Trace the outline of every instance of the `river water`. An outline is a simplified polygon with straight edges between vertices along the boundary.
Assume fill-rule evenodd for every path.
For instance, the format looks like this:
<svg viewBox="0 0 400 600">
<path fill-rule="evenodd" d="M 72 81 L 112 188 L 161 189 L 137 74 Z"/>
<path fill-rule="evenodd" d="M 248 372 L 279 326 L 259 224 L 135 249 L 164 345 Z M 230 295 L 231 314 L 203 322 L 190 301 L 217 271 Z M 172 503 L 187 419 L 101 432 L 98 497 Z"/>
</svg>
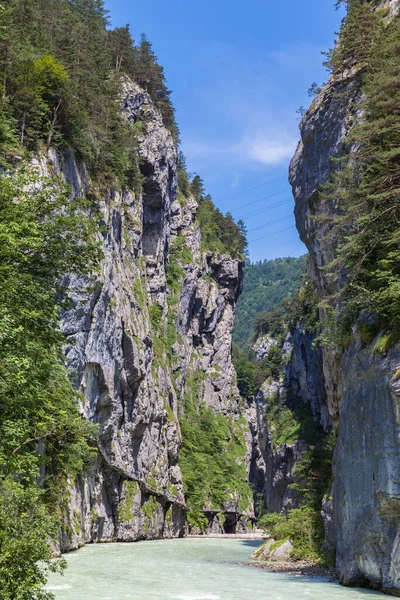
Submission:
<svg viewBox="0 0 400 600">
<path fill-rule="evenodd" d="M 183 539 L 144 542 L 129 544 L 109 544 L 91 545 L 66 556 L 68 568 L 64 576 L 52 575 L 47 588 L 55 593 L 57 600 L 219 600 L 318 600 L 374 600 L 374 597 L 384 598 L 383 594 L 357 589 L 348 589 L 320 579 L 310 579 L 267 572 L 253 567 L 243 566 L 235 563 L 248 560 L 249 556 L 260 543 L 256 541 L 232 539 Z"/>
</svg>

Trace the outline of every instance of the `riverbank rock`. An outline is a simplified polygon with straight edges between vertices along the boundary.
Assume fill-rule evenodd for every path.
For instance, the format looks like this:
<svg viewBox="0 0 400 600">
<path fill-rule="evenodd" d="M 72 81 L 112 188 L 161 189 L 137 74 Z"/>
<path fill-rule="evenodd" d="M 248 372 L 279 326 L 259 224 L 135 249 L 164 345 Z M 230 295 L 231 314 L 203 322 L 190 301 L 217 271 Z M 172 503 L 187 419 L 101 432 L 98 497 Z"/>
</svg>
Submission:
<svg viewBox="0 0 400 600">
<path fill-rule="evenodd" d="M 286 562 L 290 560 L 293 549 L 293 544 L 291 540 L 287 540 L 277 541 L 270 537 L 266 542 L 251 555 L 251 559 L 260 561 L 281 562 Z"/>
</svg>

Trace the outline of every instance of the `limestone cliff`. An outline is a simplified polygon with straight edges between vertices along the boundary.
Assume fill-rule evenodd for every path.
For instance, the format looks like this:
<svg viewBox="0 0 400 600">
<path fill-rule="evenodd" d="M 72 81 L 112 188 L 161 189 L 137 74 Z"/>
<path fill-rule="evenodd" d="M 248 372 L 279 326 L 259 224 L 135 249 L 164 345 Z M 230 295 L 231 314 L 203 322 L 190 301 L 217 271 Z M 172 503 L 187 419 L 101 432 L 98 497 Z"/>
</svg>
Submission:
<svg viewBox="0 0 400 600">
<path fill-rule="evenodd" d="M 44 168 L 60 173 L 71 186 L 74 194 L 90 195 L 102 218 L 101 242 L 104 257 L 96 281 L 78 281 L 71 275 L 66 280 L 74 306 L 62 315 L 62 329 L 67 341 L 65 352 L 76 386 L 85 395 L 81 413 L 98 426 L 98 457 L 95 464 L 72 486 L 61 541 L 61 549 L 69 550 L 91 541 L 127 541 L 183 535 L 188 507 L 185 503 L 179 460 L 181 440 L 179 416 L 183 410 L 183 399 L 195 373 L 201 373 L 201 385 L 197 388 L 198 400 L 237 420 L 239 413 L 239 396 L 236 384 L 236 374 L 231 361 L 231 339 L 235 304 L 241 290 L 243 264 L 232 257 L 201 252 L 201 235 L 195 220 L 197 204 L 192 198 L 183 198 L 177 189 L 177 147 L 147 94 L 126 78 L 123 82 L 120 101 L 122 112 L 137 132 L 139 163 L 143 186 L 137 191 L 112 187 L 99 189 L 90 179 L 84 166 L 71 155 L 57 156 L 54 152 Z M 228 497 L 229 511 L 238 511 L 238 503 Z"/>
<path fill-rule="evenodd" d="M 366 584 L 396 595 L 400 595 L 399 560 L 399 503 L 400 493 L 398 471 L 400 461 L 398 391 L 395 373 L 400 365 L 398 348 L 394 348 L 382 357 L 372 353 L 372 348 L 361 341 L 354 328 L 351 341 L 343 355 L 325 347 L 322 358 L 322 367 L 330 418 L 339 429 L 334 461 L 333 508 L 338 571 L 344 584 Z M 324 239 L 324 226 L 314 216 L 328 213 L 337 209 L 320 195 L 321 186 L 327 182 L 336 166 L 331 158 L 356 149 L 345 146 L 345 137 L 355 122 L 361 118 L 360 103 L 362 92 L 353 71 L 331 79 L 314 101 L 300 124 L 301 140 L 290 167 L 290 177 L 296 204 L 295 212 L 298 231 L 310 254 L 310 274 L 322 299 L 326 296 L 331 285 L 323 269 L 333 252 Z M 390 8 L 387 19 L 398 9 L 398 1 L 380 4 Z"/>
<path fill-rule="evenodd" d="M 329 432 L 331 425 L 328 409 L 322 365 L 322 351 L 320 345 L 314 346 L 316 334 L 308 329 L 301 320 L 292 331 L 288 333 L 282 348 L 282 378 L 278 381 L 267 380 L 249 404 L 249 421 L 251 425 L 253 448 L 250 476 L 256 491 L 262 495 L 265 512 L 283 512 L 299 507 L 302 501 L 300 493 L 290 487 L 295 481 L 293 472 L 301 456 L 309 447 L 306 437 L 300 428 L 297 439 L 279 442 L 279 414 L 289 409 L 294 415 L 298 411 L 309 413 L 308 418 L 314 423 L 315 429 L 319 428 L 325 433 Z M 262 337 L 254 344 L 257 349 L 264 347 L 265 341 Z"/>
</svg>

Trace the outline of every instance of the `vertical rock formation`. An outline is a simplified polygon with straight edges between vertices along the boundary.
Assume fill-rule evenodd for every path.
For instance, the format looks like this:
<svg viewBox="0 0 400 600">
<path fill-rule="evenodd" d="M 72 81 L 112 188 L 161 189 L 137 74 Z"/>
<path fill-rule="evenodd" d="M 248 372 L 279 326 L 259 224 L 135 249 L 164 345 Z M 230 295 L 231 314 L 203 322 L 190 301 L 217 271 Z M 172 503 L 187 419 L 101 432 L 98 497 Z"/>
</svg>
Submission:
<svg viewBox="0 0 400 600">
<path fill-rule="evenodd" d="M 200 373 L 199 401 L 234 419 L 239 417 L 239 399 L 234 368 L 231 361 L 231 339 L 235 303 L 241 290 L 243 265 L 238 259 L 201 252 L 201 234 L 195 221 L 197 202 L 177 195 L 177 147 L 147 94 L 126 78 L 123 82 L 120 102 L 124 115 L 138 133 L 138 150 L 142 189 L 135 192 L 119 188 L 98 189 L 90 180 L 84 167 L 68 154 L 60 158 L 53 153 L 50 166 L 70 183 L 74 194 L 92 194 L 103 224 L 101 235 L 103 257 L 97 281 L 78 281 L 71 275 L 66 282 L 70 289 L 73 305 L 62 317 L 62 328 L 67 340 L 65 354 L 76 385 L 84 394 L 83 415 L 98 426 L 98 457 L 96 463 L 71 488 L 61 543 L 62 550 L 69 550 L 91 541 L 129 541 L 183 535 L 188 507 L 185 503 L 179 460 L 181 437 L 178 417 L 183 412 L 183 400 L 193 374 Z M 235 504 L 229 510 L 239 510 Z"/>
<path fill-rule="evenodd" d="M 319 345 L 314 348 L 316 334 L 309 331 L 301 320 L 294 329 L 292 333 L 288 333 L 282 348 L 282 362 L 283 376 L 280 381 L 265 382 L 261 389 L 249 404 L 249 420 L 252 434 L 253 448 L 250 476 L 257 493 L 262 495 L 265 510 L 269 512 L 283 512 L 298 507 L 302 501 L 299 492 L 289 486 L 294 483 L 294 469 L 302 455 L 310 446 L 299 434 L 299 439 L 279 444 L 273 442 L 275 424 L 269 420 L 269 407 L 276 405 L 282 410 L 289 409 L 295 412 L 310 412 L 316 427 L 328 433 L 332 426 L 328 411 L 323 370 L 322 350 Z M 264 347 L 260 339 L 255 345 L 257 349 Z"/>
<path fill-rule="evenodd" d="M 399 393 L 397 377 L 400 360 L 398 348 L 394 348 L 382 357 L 372 353 L 372 346 L 366 346 L 353 329 L 351 342 L 342 356 L 329 349 L 323 349 L 322 364 L 330 418 L 339 429 L 334 464 L 333 503 L 337 564 L 342 582 L 349 585 L 366 584 L 396 595 L 400 594 L 399 510 L 400 494 L 398 469 L 400 464 L 399 421 Z M 332 77 L 312 104 L 301 123 L 301 141 L 290 166 L 290 178 L 296 203 L 295 213 L 298 230 L 310 253 L 310 274 L 317 288 L 319 297 L 324 298 L 330 291 L 331 284 L 321 268 L 327 264 L 331 250 L 324 239 L 324 226 L 312 217 L 335 211 L 335 207 L 321 197 L 320 189 L 329 179 L 336 165 L 331 159 L 355 148 L 346 147 L 345 138 L 352 126 L 362 117 L 359 105 L 362 93 L 353 72 L 345 72 L 341 77 Z M 397 0 L 381 3 L 380 7 L 390 7 L 389 18 L 398 7 Z"/>
</svg>

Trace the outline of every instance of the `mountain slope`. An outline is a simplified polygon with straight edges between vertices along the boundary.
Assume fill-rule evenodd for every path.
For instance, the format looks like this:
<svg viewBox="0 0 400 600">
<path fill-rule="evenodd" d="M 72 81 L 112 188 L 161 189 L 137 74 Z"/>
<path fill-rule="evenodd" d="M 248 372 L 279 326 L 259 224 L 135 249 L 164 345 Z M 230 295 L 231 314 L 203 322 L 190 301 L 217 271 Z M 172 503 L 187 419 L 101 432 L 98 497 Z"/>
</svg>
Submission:
<svg viewBox="0 0 400 600">
<path fill-rule="evenodd" d="M 298 258 L 282 258 L 254 263 L 246 263 L 244 271 L 244 282 L 243 291 L 237 306 L 233 335 L 234 342 L 243 348 L 247 345 L 248 340 L 254 328 L 254 322 L 257 315 L 262 312 L 268 312 L 279 307 L 284 299 L 294 294 L 297 290 L 306 266 L 306 256 Z"/>
</svg>

